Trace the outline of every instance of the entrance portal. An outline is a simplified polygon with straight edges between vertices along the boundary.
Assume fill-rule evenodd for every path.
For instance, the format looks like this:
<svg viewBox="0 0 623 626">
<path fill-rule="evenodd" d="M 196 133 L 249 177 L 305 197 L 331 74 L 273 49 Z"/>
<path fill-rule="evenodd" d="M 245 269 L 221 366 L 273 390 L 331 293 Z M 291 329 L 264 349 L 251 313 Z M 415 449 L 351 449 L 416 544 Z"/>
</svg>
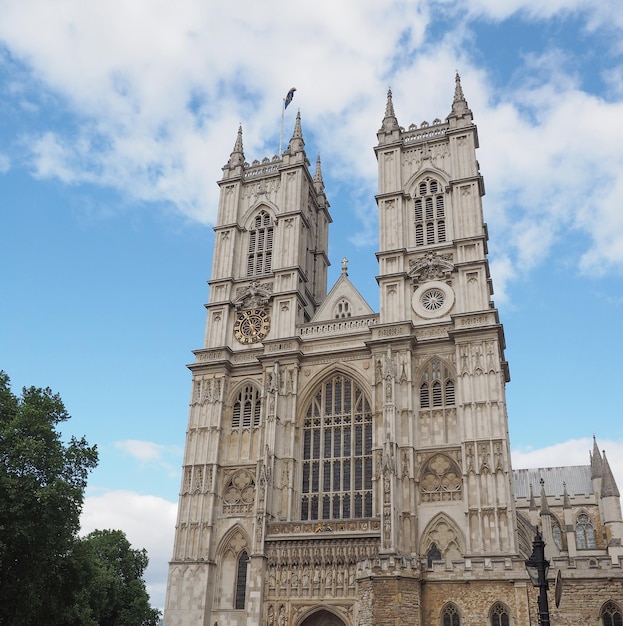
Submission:
<svg viewBox="0 0 623 626">
<path fill-rule="evenodd" d="M 323 609 L 309 616 L 302 622 L 300 626 L 346 626 L 346 624 L 338 617 L 334 614 L 328 611 Z"/>
</svg>

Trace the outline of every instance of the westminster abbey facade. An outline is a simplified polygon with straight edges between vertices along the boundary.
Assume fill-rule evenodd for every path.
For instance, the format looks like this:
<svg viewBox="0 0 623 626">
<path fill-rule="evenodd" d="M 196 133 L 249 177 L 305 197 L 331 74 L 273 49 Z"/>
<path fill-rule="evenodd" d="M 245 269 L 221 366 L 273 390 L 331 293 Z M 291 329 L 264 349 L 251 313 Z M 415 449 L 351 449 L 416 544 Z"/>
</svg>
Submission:
<svg viewBox="0 0 623 626">
<path fill-rule="evenodd" d="M 538 624 L 536 596 L 525 569 L 537 526 L 544 537 L 552 582 L 559 569 L 564 583 L 558 608 L 550 598 L 553 625 L 623 626 L 623 525 L 619 493 L 606 457 L 595 445 L 585 466 L 512 471 L 505 394 L 509 374 L 503 329 L 493 303 L 482 202 L 484 186 L 476 156 L 478 132 L 458 78 L 448 117 L 404 128 L 398 124 L 390 91 L 377 137 L 379 249 L 377 253 L 380 311 L 374 312 L 348 278 L 347 260 L 330 291 L 327 286 L 329 210 L 319 158 L 310 171 L 299 115 L 284 155 L 247 163 L 240 130 L 222 175 L 204 347 L 196 352 L 174 548 L 170 565 L 165 616 L 166 626 L 525 626 Z"/>
</svg>

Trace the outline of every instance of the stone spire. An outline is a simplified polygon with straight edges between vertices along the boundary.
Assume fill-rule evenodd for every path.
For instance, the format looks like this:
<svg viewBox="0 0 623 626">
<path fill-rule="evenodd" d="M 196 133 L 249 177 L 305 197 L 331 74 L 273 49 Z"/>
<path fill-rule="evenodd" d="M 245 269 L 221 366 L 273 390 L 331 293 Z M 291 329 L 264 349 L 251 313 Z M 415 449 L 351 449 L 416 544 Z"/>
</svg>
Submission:
<svg viewBox="0 0 623 626">
<path fill-rule="evenodd" d="M 455 77 L 455 85 L 454 104 L 461 101 L 466 103 L 465 97 L 463 92 L 459 74 L 457 70 Z"/>
<path fill-rule="evenodd" d="M 593 479 L 602 478 L 602 460 L 600 452 L 594 434 L 593 439 L 593 450 L 591 456 L 591 478 Z"/>
<path fill-rule="evenodd" d="M 388 89 L 385 113 L 381 127 L 377 133 L 377 137 L 379 141 L 379 145 L 396 142 L 400 139 L 400 134 L 401 130 L 395 115 L 391 89 Z"/>
<path fill-rule="evenodd" d="M 472 113 L 465 98 L 462 87 L 459 73 L 457 70 L 455 78 L 455 92 L 451 111 L 447 118 L 452 126 L 463 126 L 471 123 L 473 119 Z"/>
<path fill-rule="evenodd" d="M 305 143 L 303 139 L 300 111 L 297 112 L 294 130 L 287 149 L 290 155 L 294 155 L 299 152 L 304 152 Z"/>
<path fill-rule="evenodd" d="M 318 200 L 320 207 L 325 207 L 325 208 L 329 206 L 325 193 L 325 188 L 322 173 L 321 166 L 321 162 L 320 155 L 318 155 L 316 162 L 314 177 L 313 179 L 314 187 Z"/>
<path fill-rule="evenodd" d="M 314 185 L 317 193 L 320 193 L 324 191 L 324 185 L 322 173 L 321 168 L 321 162 L 320 155 L 317 156 L 315 171 L 314 176 Z"/>
<path fill-rule="evenodd" d="M 385 115 L 383 119 L 382 124 L 381 130 L 391 132 L 391 131 L 399 128 L 397 119 L 395 115 L 392 97 L 392 92 L 390 87 L 387 93 L 387 100 L 386 104 Z"/>
<path fill-rule="evenodd" d="M 242 127 L 240 124 L 238 131 L 236 141 L 228 163 L 229 167 L 235 167 L 244 164 L 245 159 L 244 155 L 242 137 Z"/>
<path fill-rule="evenodd" d="M 604 450 L 603 452 L 602 467 L 602 472 L 601 491 L 600 495 L 601 499 L 609 497 L 620 497 L 620 493 L 610 467 Z"/>
</svg>

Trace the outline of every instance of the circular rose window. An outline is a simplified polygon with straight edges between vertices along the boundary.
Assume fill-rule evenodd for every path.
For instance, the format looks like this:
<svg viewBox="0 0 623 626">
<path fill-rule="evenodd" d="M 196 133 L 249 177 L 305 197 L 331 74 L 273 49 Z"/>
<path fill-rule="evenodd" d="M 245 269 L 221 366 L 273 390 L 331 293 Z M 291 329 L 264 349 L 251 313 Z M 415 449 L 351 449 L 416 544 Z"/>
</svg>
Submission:
<svg viewBox="0 0 623 626">
<path fill-rule="evenodd" d="M 444 292 L 439 289 L 436 288 L 427 290 L 422 296 L 421 301 L 422 305 L 426 310 L 431 311 L 437 311 L 442 308 L 445 301 L 445 296 Z"/>
<path fill-rule="evenodd" d="M 414 312 L 419 316 L 426 319 L 439 318 L 449 313 L 454 304 L 454 292 L 450 286 L 440 281 L 430 281 L 415 291 L 412 298 L 412 307 Z"/>
</svg>

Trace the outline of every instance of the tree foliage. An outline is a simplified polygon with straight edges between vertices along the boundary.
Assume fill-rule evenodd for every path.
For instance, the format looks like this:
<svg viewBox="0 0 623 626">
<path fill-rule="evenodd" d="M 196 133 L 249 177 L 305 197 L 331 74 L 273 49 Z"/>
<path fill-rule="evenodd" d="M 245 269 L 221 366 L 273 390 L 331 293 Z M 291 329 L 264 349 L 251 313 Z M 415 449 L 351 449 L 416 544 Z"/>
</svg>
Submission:
<svg viewBox="0 0 623 626">
<path fill-rule="evenodd" d="M 96 467 L 98 458 L 96 446 L 90 446 L 84 438 L 73 437 L 65 443 L 58 428 L 69 416 L 59 395 L 46 388 L 23 388 L 21 398 L 12 393 L 8 376 L 0 370 L 0 626 L 92 626 L 111 624 L 141 626 L 157 624 L 158 611 L 150 609 L 142 575 L 148 562 L 145 550 L 133 550 L 121 531 L 96 531 L 83 540 L 78 537 L 79 519 L 89 472 Z"/>
<path fill-rule="evenodd" d="M 90 587 L 91 595 L 89 603 L 96 624 L 100 626 L 155 626 L 159 623 L 160 611 L 151 608 L 143 579 L 143 575 L 148 563 L 147 553 L 145 549 L 133 549 L 123 532 L 118 530 L 95 530 L 82 541 L 87 550 L 87 561 L 94 564 L 93 583 Z"/>
</svg>

